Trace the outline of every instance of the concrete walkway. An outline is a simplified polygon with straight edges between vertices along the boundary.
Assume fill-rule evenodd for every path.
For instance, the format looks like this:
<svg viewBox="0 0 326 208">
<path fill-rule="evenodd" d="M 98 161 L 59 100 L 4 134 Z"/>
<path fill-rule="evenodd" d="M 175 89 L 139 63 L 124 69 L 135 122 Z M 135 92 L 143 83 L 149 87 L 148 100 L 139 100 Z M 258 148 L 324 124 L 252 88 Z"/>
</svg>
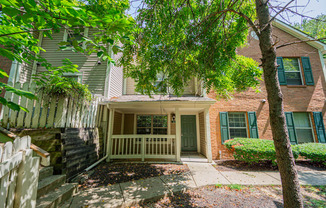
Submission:
<svg viewBox="0 0 326 208">
<path fill-rule="evenodd" d="M 70 207 L 74 208 L 87 207 L 125 207 L 134 205 L 142 201 L 157 199 L 175 192 L 183 191 L 190 188 L 194 188 L 209 185 L 221 184 L 224 185 L 234 184 L 249 185 L 281 185 L 279 172 L 273 171 L 268 172 L 232 171 L 217 171 L 211 164 L 205 163 L 187 163 L 191 173 L 187 173 L 180 175 L 174 175 L 162 176 L 117 184 L 105 187 L 95 188 L 91 188 L 79 192 L 73 199 Z M 299 177 L 301 185 L 326 185 L 326 171 L 307 171 L 303 172 L 299 172 Z"/>
</svg>

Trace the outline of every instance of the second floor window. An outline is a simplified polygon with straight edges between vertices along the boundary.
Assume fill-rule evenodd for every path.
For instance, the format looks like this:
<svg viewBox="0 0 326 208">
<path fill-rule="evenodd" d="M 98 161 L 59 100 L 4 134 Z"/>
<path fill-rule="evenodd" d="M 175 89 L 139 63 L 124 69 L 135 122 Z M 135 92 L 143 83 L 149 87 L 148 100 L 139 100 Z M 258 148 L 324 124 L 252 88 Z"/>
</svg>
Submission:
<svg viewBox="0 0 326 208">
<path fill-rule="evenodd" d="M 285 73 L 286 81 L 288 85 L 302 85 L 302 78 L 301 71 L 300 62 L 298 58 L 283 58 L 284 69 Z"/>
<path fill-rule="evenodd" d="M 278 77 L 280 85 L 314 85 L 314 80 L 312 71 L 309 57 L 304 57 L 298 58 L 300 57 L 293 58 L 277 57 L 278 73 Z"/>
</svg>

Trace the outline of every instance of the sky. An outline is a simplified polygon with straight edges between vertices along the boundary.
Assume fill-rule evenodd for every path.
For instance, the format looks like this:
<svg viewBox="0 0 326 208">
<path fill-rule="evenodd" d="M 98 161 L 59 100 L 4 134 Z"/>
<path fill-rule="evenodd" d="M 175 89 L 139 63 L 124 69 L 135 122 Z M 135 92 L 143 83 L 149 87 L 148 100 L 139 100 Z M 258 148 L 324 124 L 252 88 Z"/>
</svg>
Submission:
<svg viewBox="0 0 326 208">
<path fill-rule="evenodd" d="M 294 5 L 298 5 L 297 9 L 298 13 L 311 17 L 315 17 L 321 14 L 326 14 L 326 0 L 295 0 L 295 2 L 291 4 Z M 283 15 L 289 23 L 293 23 L 297 22 L 300 23 L 302 19 L 303 18 L 297 15 Z M 128 13 L 135 17 L 136 7 L 140 5 L 141 0 L 131 0 L 131 7 Z M 283 2 L 289 2 L 289 0 L 272 0 L 274 6 L 275 5 L 276 5 Z"/>
</svg>

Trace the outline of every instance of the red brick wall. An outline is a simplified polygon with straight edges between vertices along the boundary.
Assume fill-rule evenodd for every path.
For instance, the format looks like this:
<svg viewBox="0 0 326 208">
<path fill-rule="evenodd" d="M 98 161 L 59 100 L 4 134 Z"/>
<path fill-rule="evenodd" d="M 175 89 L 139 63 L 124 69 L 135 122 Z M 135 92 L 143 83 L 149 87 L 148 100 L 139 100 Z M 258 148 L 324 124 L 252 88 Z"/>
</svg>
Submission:
<svg viewBox="0 0 326 208">
<path fill-rule="evenodd" d="M 13 62 L 9 59 L 5 57 L 0 56 L 0 69 L 2 69 L 9 75 L 12 63 Z M 5 83 L 9 82 L 7 77 L 4 78 L 0 78 L 0 82 Z M 5 91 L 1 92 L 0 96 L 3 97 L 4 97 L 5 92 L 3 92 Z M 0 112 L 2 107 L 2 106 L 0 103 Z M 0 47 L 2 47 L 1 45 Z"/>
<path fill-rule="evenodd" d="M 277 56 L 288 57 L 297 57 L 306 56 L 310 57 L 311 67 L 312 67 L 315 84 L 314 86 L 305 86 L 299 87 L 281 86 L 281 89 L 284 96 L 284 111 L 301 112 L 321 111 L 325 114 L 326 109 L 325 102 L 325 80 L 322 69 L 321 61 L 319 55 L 318 50 L 314 48 L 306 43 L 301 43 L 299 44 L 293 45 L 281 48 L 277 50 Z M 263 139 L 272 139 L 272 134 L 269 122 L 269 110 L 267 100 L 264 104 L 260 101 L 267 98 L 264 82 L 262 80 L 260 87 L 262 92 L 258 93 L 251 89 L 245 92 L 235 94 L 232 100 L 218 100 L 215 104 L 211 106 L 210 111 L 211 138 L 212 152 L 213 159 L 219 158 L 218 151 L 222 151 L 221 159 L 225 159 L 231 156 L 225 146 L 221 144 L 220 126 L 219 117 L 219 112 L 234 111 L 255 111 L 257 115 L 257 122 L 259 134 L 259 137 Z M 258 41 L 250 37 L 248 46 L 239 50 L 239 54 L 251 57 L 257 61 L 260 62 L 261 55 L 258 43 Z M 275 27 L 273 31 L 274 36 L 280 42 L 277 44 L 281 44 L 298 40 L 298 39 L 283 31 Z M 208 94 L 208 96 L 213 99 L 217 98 L 213 91 Z"/>
</svg>

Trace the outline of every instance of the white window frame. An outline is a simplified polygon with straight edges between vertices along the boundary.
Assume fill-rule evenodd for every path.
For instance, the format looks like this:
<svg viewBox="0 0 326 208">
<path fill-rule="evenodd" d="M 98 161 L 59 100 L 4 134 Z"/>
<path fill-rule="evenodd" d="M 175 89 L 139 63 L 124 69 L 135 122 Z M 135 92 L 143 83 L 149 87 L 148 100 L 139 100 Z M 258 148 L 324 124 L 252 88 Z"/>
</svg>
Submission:
<svg viewBox="0 0 326 208">
<path fill-rule="evenodd" d="M 67 29 L 64 30 L 63 41 L 66 42 L 68 41 L 68 33 Z M 85 37 L 88 37 L 89 32 L 89 28 L 84 28 L 84 31 L 83 32 Z M 86 49 L 86 42 L 84 41 L 82 45 L 82 48 L 85 49 Z"/>
<path fill-rule="evenodd" d="M 82 81 L 83 73 L 81 72 L 77 73 L 63 73 L 64 78 L 66 76 L 76 76 L 77 78 L 78 83 L 82 83 Z"/>
<path fill-rule="evenodd" d="M 137 128 L 138 130 L 137 121 L 137 117 L 140 116 L 151 116 L 151 127 L 139 127 L 142 128 L 151 128 L 151 134 L 147 134 L 150 135 L 154 135 L 153 133 L 153 129 L 156 128 L 164 129 L 166 128 L 167 130 L 167 134 L 165 135 L 169 135 L 168 133 L 169 129 L 169 125 L 168 125 L 169 123 L 167 119 L 167 127 L 155 127 L 153 125 L 153 120 L 154 116 L 166 116 L 168 120 L 169 118 L 168 114 L 135 114 L 136 117 L 135 122 L 135 130 L 136 130 L 135 134 L 137 134 Z"/>
<path fill-rule="evenodd" d="M 230 130 L 231 128 L 234 129 L 241 129 L 245 128 L 246 130 L 246 134 L 247 134 L 246 138 L 248 138 L 248 128 L 247 121 L 248 123 L 247 118 L 247 112 L 228 112 L 228 131 L 229 137 L 231 140 Z M 244 114 L 245 116 L 245 124 L 246 126 L 244 127 L 230 127 L 229 116 L 231 114 Z"/>
<path fill-rule="evenodd" d="M 294 125 L 296 137 L 297 139 L 297 143 L 299 144 L 297 133 L 297 131 L 295 130 L 299 129 L 306 130 L 310 129 L 311 130 L 314 143 L 316 143 L 315 136 L 315 134 L 314 129 L 312 124 L 311 113 L 307 112 L 292 112 L 293 114 L 293 120 L 295 120 L 295 118 L 294 114 L 297 113 L 306 113 L 308 115 L 310 126 L 310 128 L 304 127 L 297 127 Z"/>
<path fill-rule="evenodd" d="M 283 57 L 283 59 L 297 59 L 298 63 L 300 76 L 301 80 L 301 84 L 299 85 L 304 85 L 303 78 L 302 70 L 301 65 L 301 58 L 295 57 Z M 298 73 L 293 71 L 288 72 L 290 71 L 285 71 L 285 66 L 284 68 L 285 78 L 287 79 L 286 77 L 286 73 Z"/>
</svg>

